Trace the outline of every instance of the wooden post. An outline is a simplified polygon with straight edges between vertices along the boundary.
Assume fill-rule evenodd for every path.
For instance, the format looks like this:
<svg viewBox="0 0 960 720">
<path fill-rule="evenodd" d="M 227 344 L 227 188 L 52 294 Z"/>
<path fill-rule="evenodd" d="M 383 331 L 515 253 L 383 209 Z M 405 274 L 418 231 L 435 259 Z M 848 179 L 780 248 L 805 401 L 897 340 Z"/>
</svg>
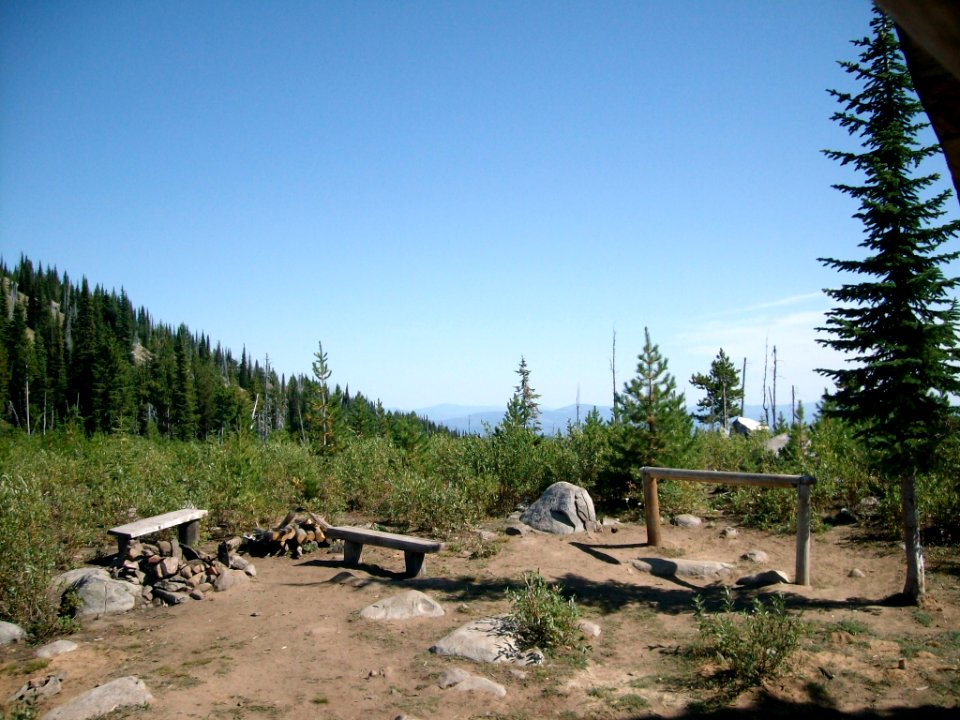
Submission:
<svg viewBox="0 0 960 720">
<path fill-rule="evenodd" d="M 659 508 L 657 485 L 657 479 L 644 471 L 642 475 L 644 501 L 645 519 L 647 531 L 647 542 L 648 546 L 658 547 L 661 543 Z"/>
<path fill-rule="evenodd" d="M 794 584 L 801 585 L 810 585 L 810 575 L 811 517 L 810 499 L 812 487 L 810 478 L 802 477 L 798 483 L 797 488 L 798 493 L 796 558 L 795 577 Z"/>
<path fill-rule="evenodd" d="M 193 520 L 183 524 L 178 527 L 178 540 L 181 545 L 186 545 L 192 548 L 196 548 L 199 538 L 199 520 Z"/>
<path fill-rule="evenodd" d="M 355 567 L 359 565 L 361 559 L 363 544 L 345 539 L 343 541 L 343 554 L 344 564 L 350 567 Z"/>
</svg>

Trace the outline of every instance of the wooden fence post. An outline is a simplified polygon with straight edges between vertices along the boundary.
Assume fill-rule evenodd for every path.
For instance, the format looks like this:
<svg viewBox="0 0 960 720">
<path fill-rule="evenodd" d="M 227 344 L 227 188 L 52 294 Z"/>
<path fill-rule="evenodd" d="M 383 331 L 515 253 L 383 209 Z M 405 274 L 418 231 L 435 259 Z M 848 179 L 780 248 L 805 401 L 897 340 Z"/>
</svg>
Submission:
<svg viewBox="0 0 960 720">
<path fill-rule="evenodd" d="M 794 584 L 801 585 L 810 585 L 811 515 L 810 499 L 812 487 L 811 482 L 812 478 L 803 476 L 797 484 L 798 498 L 797 519 L 796 562 Z"/>
<path fill-rule="evenodd" d="M 657 484 L 657 479 L 651 475 L 644 469 L 642 473 L 645 518 L 647 533 L 647 545 L 655 547 L 660 546 L 661 542 L 659 507 Z"/>
</svg>

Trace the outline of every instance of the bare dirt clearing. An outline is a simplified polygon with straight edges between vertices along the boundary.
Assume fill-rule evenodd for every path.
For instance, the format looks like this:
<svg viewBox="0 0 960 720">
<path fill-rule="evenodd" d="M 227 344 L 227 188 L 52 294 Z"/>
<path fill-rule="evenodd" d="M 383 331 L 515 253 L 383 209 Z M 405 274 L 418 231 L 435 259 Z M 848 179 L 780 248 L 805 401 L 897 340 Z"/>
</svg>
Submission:
<svg viewBox="0 0 960 720">
<path fill-rule="evenodd" d="M 116 717 L 185 718 L 296 718 L 391 719 L 403 714 L 425 720 L 480 717 L 517 718 L 624 718 L 685 715 L 715 709 L 718 690 L 709 680 L 714 668 L 684 652 L 698 637 L 692 602 L 698 593 L 715 602 L 721 586 L 651 576 L 631 566 L 639 556 L 719 560 L 738 566 L 729 580 L 772 567 L 793 574 L 795 539 L 741 528 L 736 539 L 720 538 L 721 522 L 694 529 L 663 527 L 663 548 L 647 548 L 645 528 L 630 524 L 589 534 L 505 536 L 479 546 L 472 534 L 427 560 L 427 576 L 405 580 L 403 553 L 369 546 L 362 567 L 346 572 L 339 555 L 324 548 L 296 560 L 288 557 L 256 558 L 257 578 L 242 587 L 170 608 L 147 608 L 87 623 L 72 639 L 81 647 L 38 668 L 31 648 L 20 645 L 1 649 L 0 698 L 5 699 L 29 679 L 65 671 L 64 691 L 41 706 L 41 712 L 112 678 L 133 674 L 143 679 L 157 701 L 147 710 L 116 712 Z M 885 717 L 923 707 L 927 716 L 952 713 L 960 695 L 960 569 L 955 554 L 932 551 L 928 560 L 928 599 L 922 608 L 894 607 L 881 602 L 903 584 L 903 553 L 896 543 L 867 541 L 857 528 L 838 527 L 813 536 L 811 587 L 779 586 L 792 610 L 802 610 L 809 629 L 784 678 L 730 700 L 735 712 L 783 715 L 813 710 L 824 716 L 869 710 Z M 575 595 L 582 616 L 601 627 L 600 637 L 584 641 L 590 650 L 534 668 L 479 664 L 429 653 L 432 643 L 469 621 L 510 611 L 506 589 L 518 586 L 527 570 L 535 570 Z M 421 589 L 444 605 L 444 617 L 378 623 L 360 618 L 360 609 L 408 589 Z M 453 666 L 505 685 L 506 698 L 441 688 L 437 678 Z M 770 558 L 762 567 L 739 558 L 749 549 L 763 549 Z M 737 599 L 750 599 L 757 591 L 734 590 Z M 848 577 L 854 567 L 865 576 Z"/>
</svg>

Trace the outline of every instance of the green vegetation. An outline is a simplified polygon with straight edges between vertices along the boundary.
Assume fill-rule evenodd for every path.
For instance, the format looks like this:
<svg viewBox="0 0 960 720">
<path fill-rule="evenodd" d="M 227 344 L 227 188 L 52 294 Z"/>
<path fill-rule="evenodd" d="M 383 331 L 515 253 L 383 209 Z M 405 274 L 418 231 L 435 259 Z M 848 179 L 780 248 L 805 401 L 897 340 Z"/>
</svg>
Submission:
<svg viewBox="0 0 960 720">
<path fill-rule="evenodd" d="M 518 635 L 522 649 L 537 647 L 548 654 L 573 649 L 581 634 L 577 625 L 579 613 L 573 598 L 565 598 L 557 585 L 549 586 L 539 572 L 533 571 L 524 574 L 524 585 L 522 589 L 508 591 L 508 597 L 512 604 L 511 621 Z"/>
<path fill-rule="evenodd" d="M 725 588 L 723 608 L 720 613 L 709 613 L 701 596 L 695 597 L 695 612 L 700 638 L 700 652 L 712 657 L 725 667 L 727 674 L 723 677 L 736 687 L 756 685 L 778 675 L 787 659 L 797 648 L 804 629 L 799 617 L 787 612 L 782 595 L 773 595 L 768 606 L 756 597 L 749 610 L 735 611 L 730 588 Z"/>
</svg>

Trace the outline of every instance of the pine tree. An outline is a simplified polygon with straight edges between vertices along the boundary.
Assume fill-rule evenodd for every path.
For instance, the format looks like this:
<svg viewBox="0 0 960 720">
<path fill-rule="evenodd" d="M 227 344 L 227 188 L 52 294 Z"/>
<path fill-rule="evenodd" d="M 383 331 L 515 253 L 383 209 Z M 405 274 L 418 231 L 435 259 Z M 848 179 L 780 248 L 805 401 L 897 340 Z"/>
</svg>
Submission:
<svg viewBox="0 0 960 720">
<path fill-rule="evenodd" d="M 507 405 L 507 409 L 504 419 L 504 423 L 515 427 L 524 428 L 536 433 L 540 433 L 541 427 L 539 418 L 540 414 L 540 409 L 537 401 L 540 396 L 530 385 L 530 371 L 522 355 L 517 373 L 521 379 L 514 389 L 514 393 Z"/>
<path fill-rule="evenodd" d="M 698 401 L 697 408 L 705 412 L 695 416 L 701 422 L 728 428 L 731 417 L 738 408 L 743 395 L 739 372 L 721 347 L 717 356 L 712 362 L 708 374 L 696 373 L 689 379 L 692 385 L 706 393 L 705 397 Z"/>
<path fill-rule="evenodd" d="M 960 220 L 934 226 L 950 193 L 946 191 L 924 200 L 920 193 L 938 179 L 936 174 L 914 177 L 912 173 L 922 160 L 938 152 L 937 146 L 920 146 L 915 136 L 925 125 L 916 118 L 923 110 L 913 94 L 911 80 L 901 56 L 892 21 L 875 8 L 871 36 L 852 42 L 860 49 L 859 62 L 840 63 L 862 86 L 858 94 L 829 91 L 843 107 L 832 118 L 862 143 L 862 152 L 825 151 L 826 156 L 857 169 L 865 178 L 863 185 L 835 185 L 860 203 L 855 217 L 864 223 L 866 257 L 859 260 L 820 259 L 827 267 L 867 278 L 826 292 L 839 305 L 828 313 L 825 327 L 817 328 L 833 337 L 817 341 L 845 354 L 849 363 L 843 369 L 821 369 L 837 386 L 824 405 L 833 415 L 856 424 L 859 436 L 868 442 L 880 472 L 892 479 L 899 476 L 908 572 L 903 594 L 915 602 L 925 589 L 916 500 L 916 476 L 928 469 L 936 447 L 945 436 L 953 412 L 947 395 L 959 393 L 957 328 L 960 312 L 948 293 L 959 281 L 944 276 L 942 266 L 960 255 L 956 252 L 938 253 L 940 246 L 960 231 Z"/>
<path fill-rule="evenodd" d="M 309 405 L 311 420 L 311 432 L 322 453 L 333 451 L 335 446 L 336 432 L 340 416 L 340 409 L 338 399 L 332 396 L 328 381 L 332 373 L 328 364 L 327 353 L 323 351 L 322 342 L 318 342 L 318 350 L 315 354 L 312 368 L 316 384 Z"/>
<path fill-rule="evenodd" d="M 676 466 L 681 464 L 691 443 L 692 419 L 686 409 L 684 395 L 677 391 L 675 379 L 668 371 L 668 362 L 661 354 L 658 346 L 651 342 L 649 331 L 645 327 L 645 344 L 639 356 L 636 376 L 624 384 L 623 392 L 620 396 L 621 415 L 625 426 L 623 456 L 634 472 L 643 466 Z"/>
</svg>

